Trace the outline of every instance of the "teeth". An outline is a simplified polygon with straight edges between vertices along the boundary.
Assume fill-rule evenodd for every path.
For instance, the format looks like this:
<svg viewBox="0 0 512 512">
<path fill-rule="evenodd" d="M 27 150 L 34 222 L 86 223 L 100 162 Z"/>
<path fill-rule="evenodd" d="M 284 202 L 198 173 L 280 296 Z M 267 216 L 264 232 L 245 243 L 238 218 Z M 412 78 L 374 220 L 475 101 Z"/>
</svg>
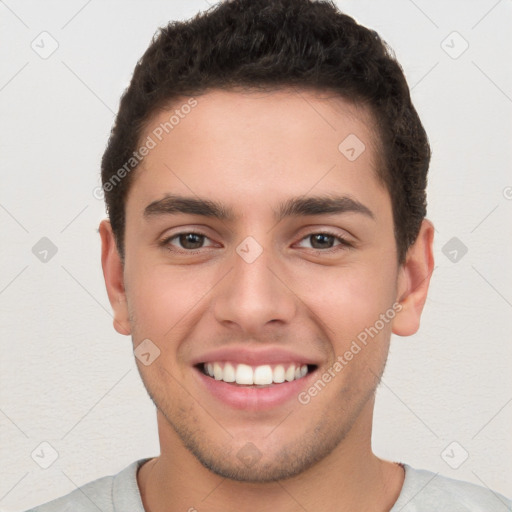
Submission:
<svg viewBox="0 0 512 512">
<path fill-rule="evenodd" d="M 293 381 L 295 378 L 295 367 L 294 365 L 290 365 L 286 371 L 285 376 L 286 381 Z"/>
<path fill-rule="evenodd" d="M 253 375 L 253 371 L 251 367 L 247 365 L 243 364 L 239 364 L 236 369 L 236 383 L 239 384 L 251 385 L 254 384 Z"/>
<path fill-rule="evenodd" d="M 274 368 L 273 373 L 273 382 L 276 383 L 280 383 L 284 382 L 285 378 L 285 370 L 283 365 L 278 365 Z M 307 367 L 306 370 L 307 372 Z"/>
<path fill-rule="evenodd" d="M 214 363 L 213 368 L 214 378 L 217 380 L 222 380 L 223 376 L 223 370 L 221 366 L 217 363 Z"/>
<path fill-rule="evenodd" d="M 223 370 L 222 380 L 229 383 L 234 382 L 235 382 L 236 378 L 235 370 L 233 366 L 229 363 L 226 363 Z"/>
<path fill-rule="evenodd" d="M 258 385 L 262 385 L 271 384 L 273 381 L 273 373 L 272 368 L 268 365 L 264 365 L 262 366 L 258 366 L 254 371 L 254 384 Z"/>
<path fill-rule="evenodd" d="M 271 365 L 262 365 L 254 367 L 244 364 L 234 364 L 228 363 L 210 362 L 204 364 L 204 372 L 208 375 L 216 380 L 221 380 L 228 383 L 234 383 L 242 385 L 258 385 L 262 386 L 277 383 L 290 382 L 301 378 L 307 375 L 308 371 L 307 365 L 298 365 L 292 364 L 286 365 L 278 364 L 273 369 Z"/>
</svg>

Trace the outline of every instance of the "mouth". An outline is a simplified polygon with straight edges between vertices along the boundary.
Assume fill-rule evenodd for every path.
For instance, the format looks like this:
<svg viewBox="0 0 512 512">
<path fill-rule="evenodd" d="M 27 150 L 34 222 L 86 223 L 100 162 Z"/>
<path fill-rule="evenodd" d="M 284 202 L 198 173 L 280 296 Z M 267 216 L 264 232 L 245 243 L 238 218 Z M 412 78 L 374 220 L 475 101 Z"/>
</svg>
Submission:
<svg viewBox="0 0 512 512">
<path fill-rule="evenodd" d="M 254 365 L 229 361 L 208 361 L 194 365 L 195 373 L 203 392 L 222 404 L 238 410 L 255 411 L 269 410 L 298 400 L 299 393 L 310 386 L 316 375 L 318 366 L 314 364 L 308 364 L 293 362 Z"/>
<path fill-rule="evenodd" d="M 199 363 L 196 367 L 206 376 L 218 381 L 237 386 L 261 388 L 297 381 L 305 377 L 316 369 L 316 365 L 295 363 L 252 365 L 230 362 L 210 362 L 206 363 Z"/>
</svg>

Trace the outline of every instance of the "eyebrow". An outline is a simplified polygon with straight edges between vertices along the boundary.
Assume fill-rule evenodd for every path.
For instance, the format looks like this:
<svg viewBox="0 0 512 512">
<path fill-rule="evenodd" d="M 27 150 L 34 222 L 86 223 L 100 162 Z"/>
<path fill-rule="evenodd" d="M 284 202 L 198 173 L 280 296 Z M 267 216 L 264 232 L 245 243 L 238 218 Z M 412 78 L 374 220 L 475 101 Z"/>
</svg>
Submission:
<svg viewBox="0 0 512 512">
<path fill-rule="evenodd" d="M 323 195 L 306 197 L 302 196 L 291 198 L 280 204 L 278 210 L 274 212 L 275 220 L 279 222 L 285 218 L 289 217 L 310 216 L 349 213 L 359 213 L 375 220 L 373 212 L 366 206 L 351 197 L 346 196 Z M 144 211 L 144 217 L 150 217 L 162 215 L 191 214 L 227 221 L 234 221 L 237 217 L 232 209 L 215 201 L 194 197 L 189 197 L 171 194 L 149 204 Z"/>
</svg>

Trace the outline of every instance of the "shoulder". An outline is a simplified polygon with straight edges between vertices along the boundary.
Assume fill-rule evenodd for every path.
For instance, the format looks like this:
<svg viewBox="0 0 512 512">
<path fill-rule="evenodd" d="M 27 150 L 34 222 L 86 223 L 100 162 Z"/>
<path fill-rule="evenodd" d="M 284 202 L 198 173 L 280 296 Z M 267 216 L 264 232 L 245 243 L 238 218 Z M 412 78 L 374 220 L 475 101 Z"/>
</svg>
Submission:
<svg viewBox="0 0 512 512">
<path fill-rule="evenodd" d="M 430 512 L 442 510 L 448 510 L 452 512 L 467 512 L 512 511 L 512 501 L 489 489 L 467 482 L 445 477 L 431 471 L 416 469 L 404 463 L 405 473 L 405 479 L 401 493 L 391 512 Z"/>
<path fill-rule="evenodd" d="M 28 512 L 85 512 L 101 510 L 104 512 L 113 512 L 112 499 L 112 491 L 114 476 L 106 476 L 83 485 L 66 495 L 58 498 L 29 510 Z"/>
<path fill-rule="evenodd" d="M 132 463 L 117 474 L 109 476 L 105 476 L 85 484 L 66 495 L 31 509 L 26 512 L 99 512 L 113 512 L 127 507 L 134 512 L 144 511 L 141 500 L 136 477 L 137 470 L 147 459 L 142 459 Z"/>
</svg>

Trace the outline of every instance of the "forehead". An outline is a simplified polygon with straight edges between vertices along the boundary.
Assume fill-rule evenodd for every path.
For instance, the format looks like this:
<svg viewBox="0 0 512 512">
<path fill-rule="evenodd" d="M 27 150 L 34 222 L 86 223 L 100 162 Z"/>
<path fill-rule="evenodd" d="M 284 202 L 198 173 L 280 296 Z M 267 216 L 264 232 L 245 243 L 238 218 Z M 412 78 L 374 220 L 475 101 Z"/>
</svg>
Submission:
<svg viewBox="0 0 512 512">
<path fill-rule="evenodd" d="M 331 93 L 294 89 L 283 89 L 267 92 L 227 91 L 215 90 L 196 97 L 177 100 L 167 109 L 159 112 L 147 123 L 139 145 L 149 143 L 152 147 L 137 170 L 129 194 L 147 203 L 157 200 L 166 194 L 175 193 L 212 197 L 232 205 L 241 200 L 245 208 L 263 201 L 270 204 L 274 199 L 303 195 L 311 191 L 316 194 L 338 192 L 352 195 L 365 191 L 382 193 L 382 186 L 376 174 L 379 163 L 378 145 L 371 113 L 366 109 Z"/>
</svg>

